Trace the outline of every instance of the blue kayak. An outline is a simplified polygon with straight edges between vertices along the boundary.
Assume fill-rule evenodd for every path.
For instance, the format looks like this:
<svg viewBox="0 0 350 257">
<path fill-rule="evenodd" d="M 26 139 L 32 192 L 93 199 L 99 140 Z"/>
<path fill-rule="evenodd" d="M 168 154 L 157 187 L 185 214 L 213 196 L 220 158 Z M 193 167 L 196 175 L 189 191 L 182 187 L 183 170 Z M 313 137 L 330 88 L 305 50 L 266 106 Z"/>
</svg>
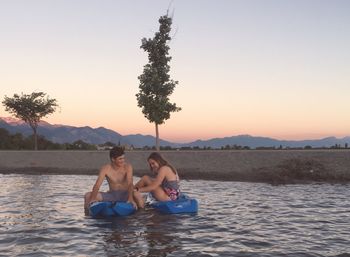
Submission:
<svg viewBox="0 0 350 257">
<path fill-rule="evenodd" d="M 126 216 L 131 214 L 135 212 L 135 209 L 131 203 L 125 202 L 114 202 L 116 203 L 110 202 L 96 202 L 91 204 L 89 208 L 89 212 L 90 216 L 94 218 L 99 217 L 103 217 L 122 216 Z"/>
<path fill-rule="evenodd" d="M 196 199 L 190 198 L 186 195 L 185 194 L 181 194 L 181 195 L 177 200 L 171 201 L 156 201 L 151 203 L 150 206 L 154 208 L 162 213 L 168 214 L 189 213 L 194 213 L 198 212 L 198 202 Z"/>
</svg>

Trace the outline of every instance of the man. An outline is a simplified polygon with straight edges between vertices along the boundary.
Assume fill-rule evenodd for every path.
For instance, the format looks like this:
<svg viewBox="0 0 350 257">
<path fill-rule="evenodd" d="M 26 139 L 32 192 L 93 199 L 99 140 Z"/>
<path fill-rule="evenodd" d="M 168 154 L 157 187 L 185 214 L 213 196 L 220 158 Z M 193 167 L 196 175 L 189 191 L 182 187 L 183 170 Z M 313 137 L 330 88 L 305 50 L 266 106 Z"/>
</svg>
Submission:
<svg viewBox="0 0 350 257">
<path fill-rule="evenodd" d="M 131 165 L 125 162 L 124 149 L 120 147 L 115 147 L 110 150 L 110 157 L 111 163 L 105 165 L 101 167 L 98 177 L 93 187 L 92 192 L 85 193 L 85 202 L 84 206 L 86 211 L 91 203 L 98 201 L 106 201 L 117 202 L 115 201 L 130 202 L 136 209 L 136 204 L 133 198 L 133 170 Z M 99 192 L 100 187 L 106 177 L 109 185 L 109 192 Z"/>
</svg>

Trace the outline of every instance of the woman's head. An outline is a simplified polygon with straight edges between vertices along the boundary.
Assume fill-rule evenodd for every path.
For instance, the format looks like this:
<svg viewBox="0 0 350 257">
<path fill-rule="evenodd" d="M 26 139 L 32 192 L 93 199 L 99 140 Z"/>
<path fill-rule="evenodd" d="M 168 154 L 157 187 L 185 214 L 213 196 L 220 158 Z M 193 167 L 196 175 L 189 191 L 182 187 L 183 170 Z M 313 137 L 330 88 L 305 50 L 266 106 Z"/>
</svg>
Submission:
<svg viewBox="0 0 350 257">
<path fill-rule="evenodd" d="M 168 161 L 164 159 L 162 155 L 157 152 L 152 152 L 154 153 L 151 153 L 147 160 L 149 164 L 151 170 L 156 171 L 157 171 L 163 166 L 167 166 L 171 168 L 174 172 L 175 174 L 176 172 L 176 171 L 174 167 L 168 163 Z"/>
</svg>

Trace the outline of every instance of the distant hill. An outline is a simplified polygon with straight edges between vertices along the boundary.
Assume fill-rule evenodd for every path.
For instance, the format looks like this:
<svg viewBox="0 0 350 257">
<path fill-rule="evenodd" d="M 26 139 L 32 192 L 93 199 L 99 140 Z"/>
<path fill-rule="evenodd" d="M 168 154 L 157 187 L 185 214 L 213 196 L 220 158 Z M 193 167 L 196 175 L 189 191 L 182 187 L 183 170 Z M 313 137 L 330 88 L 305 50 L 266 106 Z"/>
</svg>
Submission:
<svg viewBox="0 0 350 257">
<path fill-rule="evenodd" d="M 135 134 L 133 135 L 127 135 L 122 137 L 122 139 L 121 143 L 124 143 L 122 144 L 129 142 L 129 144 L 131 144 L 136 147 L 153 146 L 155 145 L 155 137 L 150 135 Z M 160 146 L 166 146 L 177 147 L 181 147 L 182 145 L 180 144 L 167 141 L 160 139 Z"/>
<path fill-rule="evenodd" d="M 65 125 L 52 125 L 46 122 L 40 122 L 37 130 L 38 134 L 55 143 L 72 143 L 78 140 L 82 140 L 87 143 L 94 144 L 102 144 L 108 142 L 132 145 L 135 147 L 151 146 L 155 145 L 155 137 L 148 135 L 142 135 L 140 134 L 123 136 L 115 131 L 102 127 L 96 128 L 92 128 L 88 126 L 82 127 L 77 127 Z M 12 134 L 19 133 L 29 137 L 33 132 L 29 125 L 28 125 L 22 121 L 12 118 L 6 118 L 0 117 L 0 128 L 4 128 Z M 160 140 L 160 146 L 170 146 L 175 147 L 180 144 L 169 142 L 164 140 Z"/>
<path fill-rule="evenodd" d="M 95 129 L 87 126 L 83 127 L 78 127 L 63 125 L 52 125 L 46 122 L 40 122 L 37 130 L 38 134 L 43 136 L 47 139 L 53 142 L 58 143 L 71 143 L 78 140 L 82 140 L 87 143 L 94 144 L 101 144 L 107 142 L 107 141 L 117 143 L 121 141 L 122 137 L 118 132 L 101 127 Z M 32 130 L 29 125 L 24 123 L 13 120 L 9 121 L 8 119 L 0 118 L 0 127 L 7 129 L 12 134 L 16 133 L 20 133 L 27 136 L 33 134 Z"/>
<path fill-rule="evenodd" d="M 112 130 L 102 127 L 96 128 L 92 128 L 88 126 L 82 127 L 77 127 L 65 125 L 53 125 L 46 122 L 40 122 L 38 129 L 38 134 L 43 136 L 52 142 L 61 143 L 71 143 L 78 140 L 82 140 L 87 143 L 94 144 L 102 144 L 108 142 L 132 145 L 139 148 L 146 146 L 151 147 L 155 145 L 155 137 L 148 135 L 137 134 L 133 135 L 122 135 Z M 337 145 L 343 146 L 347 143 L 350 147 L 350 137 L 345 137 L 340 139 L 333 137 L 329 137 L 316 140 L 305 140 L 295 141 L 281 140 L 265 137 L 256 137 L 248 135 L 238 135 L 240 136 L 235 136 L 220 138 L 215 138 L 207 140 L 197 140 L 193 142 L 180 144 L 163 140 L 160 139 L 160 146 L 183 147 L 209 147 L 213 149 L 219 149 L 227 145 L 231 146 L 235 145 L 240 146 L 247 146 L 251 148 L 264 147 L 293 147 L 291 148 L 310 146 L 314 148 L 317 147 L 331 147 Z M 4 118 L 0 117 L 0 128 L 4 128 L 12 134 L 17 133 L 21 133 L 27 136 L 32 134 L 32 130 L 28 125 L 21 121 L 13 118 Z"/>
<path fill-rule="evenodd" d="M 271 138 L 265 137 L 255 137 L 248 135 L 241 135 L 237 136 L 228 137 L 220 138 L 215 138 L 203 141 L 204 140 L 199 140 L 186 144 L 191 147 L 197 146 L 201 147 L 205 147 L 220 148 L 227 145 L 247 146 L 251 148 L 264 147 L 275 147 L 277 148 L 281 146 L 284 148 L 287 147 L 295 148 L 309 146 L 316 148 L 319 147 L 331 147 L 337 145 L 343 146 L 347 143 L 350 147 L 350 137 L 345 137 L 340 139 L 333 137 L 328 137 L 323 139 L 313 140 L 303 140 L 297 141 L 289 140 L 279 140 Z"/>
</svg>

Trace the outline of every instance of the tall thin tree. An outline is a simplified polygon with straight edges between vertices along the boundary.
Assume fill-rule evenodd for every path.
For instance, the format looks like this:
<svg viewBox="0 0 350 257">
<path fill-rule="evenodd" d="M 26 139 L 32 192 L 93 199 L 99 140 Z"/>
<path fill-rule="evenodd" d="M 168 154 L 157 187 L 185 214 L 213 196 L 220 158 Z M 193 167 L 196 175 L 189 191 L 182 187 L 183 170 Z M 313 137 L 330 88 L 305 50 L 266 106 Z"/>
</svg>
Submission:
<svg viewBox="0 0 350 257">
<path fill-rule="evenodd" d="M 50 99 L 45 93 L 41 92 L 34 92 L 30 94 L 20 94 L 22 95 L 14 94 L 13 98 L 5 96 L 5 97 L 2 103 L 6 108 L 5 110 L 11 113 L 16 117 L 20 119 L 29 124 L 33 131 L 34 139 L 34 149 L 36 150 L 38 149 L 37 138 L 37 128 L 41 118 L 46 116 L 54 112 L 58 106 L 56 99 Z"/>
<path fill-rule="evenodd" d="M 141 108 L 144 115 L 151 123 L 155 123 L 156 137 L 156 148 L 159 152 L 159 130 L 158 126 L 170 118 L 170 113 L 179 111 L 182 109 L 176 106 L 176 104 L 169 101 L 169 97 L 173 92 L 178 82 L 169 78 L 170 67 L 169 63 L 171 59 L 169 55 L 169 47 L 168 43 L 171 39 L 170 34 L 172 22 L 172 18 L 167 14 L 159 18 L 159 30 L 153 38 L 143 38 L 140 48 L 148 53 L 148 62 L 143 69 L 143 73 L 138 78 L 140 82 L 139 87 L 139 93 L 136 95 L 139 107 Z"/>
</svg>

